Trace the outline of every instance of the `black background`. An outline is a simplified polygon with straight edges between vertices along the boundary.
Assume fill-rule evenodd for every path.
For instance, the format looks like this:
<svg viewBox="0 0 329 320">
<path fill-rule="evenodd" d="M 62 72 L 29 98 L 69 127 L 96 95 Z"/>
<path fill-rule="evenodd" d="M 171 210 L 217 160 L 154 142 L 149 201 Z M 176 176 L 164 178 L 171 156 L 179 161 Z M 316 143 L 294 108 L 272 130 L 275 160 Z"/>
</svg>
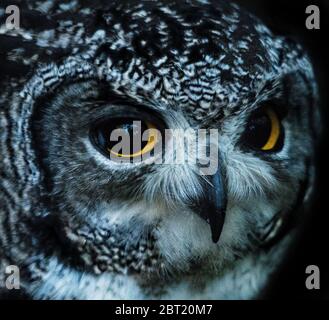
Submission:
<svg viewBox="0 0 329 320">
<path fill-rule="evenodd" d="M 266 298 L 289 299 L 317 299 L 321 298 L 329 299 L 329 214 L 328 210 L 329 196 L 329 188 L 328 169 L 329 165 L 328 148 L 328 128 L 329 74 L 328 69 L 329 59 L 329 31 L 328 27 L 329 21 L 329 0 L 298 0 L 294 1 L 290 0 L 239 0 L 240 4 L 257 15 L 276 33 L 293 37 L 304 45 L 308 51 L 313 63 L 320 91 L 323 126 L 323 132 L 317 156 L 317 183 L 314 204 L 308 219 L 305 224 L 302 235 L 296 246 L 292 249 L 284 266 L 272 281 L 265 296 Z M 317 265 L 320 269 L 320 290 L 307 290 L 305 286 L 306 275 L 305 270 L 307 265 Z M 305 25 L 307 15 L 305 11 L 307 6 L 312 4 L 320 7 L 320 30 L 308 30 Z"/>
</svg>

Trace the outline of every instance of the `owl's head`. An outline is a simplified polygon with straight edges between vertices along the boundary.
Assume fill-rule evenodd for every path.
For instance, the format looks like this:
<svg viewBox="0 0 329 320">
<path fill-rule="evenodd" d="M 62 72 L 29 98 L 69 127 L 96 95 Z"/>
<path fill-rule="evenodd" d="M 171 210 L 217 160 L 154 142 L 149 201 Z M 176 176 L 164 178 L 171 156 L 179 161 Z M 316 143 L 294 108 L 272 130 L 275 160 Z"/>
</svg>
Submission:
<svg viewBox="0 0 329 320">
<path fill-rule="evenodd" d="M 23 106 L 33 108 L 33 148 L 37 150 L 37 164 L 41 173 L 37 180 L 42 186 L 44 216 L 51 219 L 56 235 L 55 247 L 62 257 L 96 273 L 112 272 L 155 275 L 189 273 L 198 270 L 217 271 L 250 252 L 270 244 L 282 234 L 290 233 L 285 228 L 291 219 L 296 222 L 295 210 L 304 204 L 312 188 L 314 172 L 313 161 L 314 138 L 317 122 L 316 89 L 311 65 L 302 48 L 291 41 L 274 35 L 258 20 L 234 5 L 221 1 L 129 2 L 108 4 L 90 15 L 91 23 L 84 29 L 85 37 L 77 54 L 78 43 L 72 43 L 73 55 L 40 68 L 23 91 Z M 134 137 L 137 126 L 140 134 L 147 132 L 147 138 L 138 146 L 118 154 L 111 136 L 118 129 Z M 205 174 L 200 168 L 208 156 L 191 161 L 191 150 L 186 145 L 210 147 L 214 156 L 214 170 Z M 217 133 L 211 143 L 207 137 L 198 137 L 195 143 L 178 143 L 172 132 L 180 128 L 189 139 L 203 129 Z M 138 161 L 132 160 L 147 152 L 149 156 Z M 170 157 L 184 161 L 165 162 Z"/>
</svg>

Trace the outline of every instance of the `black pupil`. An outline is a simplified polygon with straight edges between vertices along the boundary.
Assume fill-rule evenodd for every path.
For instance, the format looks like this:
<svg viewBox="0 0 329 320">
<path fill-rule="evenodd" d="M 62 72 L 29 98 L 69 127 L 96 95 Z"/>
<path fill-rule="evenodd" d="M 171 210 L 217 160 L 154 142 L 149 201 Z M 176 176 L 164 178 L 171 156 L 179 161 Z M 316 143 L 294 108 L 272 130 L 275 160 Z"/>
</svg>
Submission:
<svg viewBox="0 0 329 320">
<path fill-rule="evenodd" d="M 247 145 L 248 145 L 253 148 L 260 149 L 266 144 L 270 136 L 271 132 L 271 121 L 269 117 L 263 112 L 258 114 L 257 114 L 251 119 L 250 120 L 245 131 L 243 139 Z"/>
<path fill-rule="evenodd" d="M 147 145 L 147 141 L 143 141 L 143 134 L 148 128 L 147 124 L 139 119 L 129 118 L 119 118 L 117 119 L 112 119 L 101 124 L 96 128 L 95 136 L 97 144 L 106 152 L 110 150 L 123 139 L 119 136 L 117 140 L 111 141 L 111 135 L 114 130 L 119 129 L 126 135 L 129 135 L 130 144 L 130 148 L 129 155 L 140 151 Z"/>
</svg>

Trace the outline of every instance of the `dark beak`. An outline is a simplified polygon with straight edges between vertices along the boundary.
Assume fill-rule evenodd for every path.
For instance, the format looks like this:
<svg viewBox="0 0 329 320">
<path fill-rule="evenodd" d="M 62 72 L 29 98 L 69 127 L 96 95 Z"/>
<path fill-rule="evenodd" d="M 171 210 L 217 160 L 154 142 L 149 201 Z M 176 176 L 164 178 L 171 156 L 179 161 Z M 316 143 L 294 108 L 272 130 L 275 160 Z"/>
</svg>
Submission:
<svg viewBox="0 0 329 320">
<path fill-rule="evenodd" d="M 226 206 L 227 203 L 226 194 L 223 182 L 223 174 L 219 166 L 215 174 L 210 176 L 203 176 L 208 181 L 203 181 L 204 185 L 204 190 L 203 194 L 197 201 L 197 205 L 193 207 L 200 215 L 203 218 L 209 223 L 211 231 L 213 243 L 217 243 L 220 237 L 224 223 L 225 218 Z"/>
</svg>

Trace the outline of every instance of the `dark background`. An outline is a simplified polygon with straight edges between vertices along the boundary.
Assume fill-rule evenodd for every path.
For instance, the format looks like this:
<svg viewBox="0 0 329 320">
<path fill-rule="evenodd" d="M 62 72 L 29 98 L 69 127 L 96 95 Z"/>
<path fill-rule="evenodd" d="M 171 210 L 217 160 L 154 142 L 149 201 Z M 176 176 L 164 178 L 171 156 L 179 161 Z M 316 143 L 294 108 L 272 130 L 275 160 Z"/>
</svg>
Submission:
<svg viewBox="0 0 329 320">
<path fill-rule="evenodd" d="M 282 269 L 273 278 L 264 297 L 268 298 L 289 299 L 329 299 L 329 214 L 328 210 L 329 196 L 329 179 L 328 170 L 329 164 L 328 149 L 328 132 L 327 127 L 329 123 L 328 111 L 329 85 L 329 44 L 329 0 L 250 0 L 238 0 L 237 2 L 260 17 L 275 33 L 289 36 L 304 44 L 313 62 L 320 91 L 322 117 L 323 121 L 323 132 L 322 137 L 319 141 L 319 148 L 317 156 L 317 183 L 314 204 L 307 220 L 304 224 L 301 236 L 289 254 Z M 320 269 L 320 290 L 307 290 L 305 286 L 306 275 L 305 270 L 308 265 L 317 265 Z M 305 10 L 308 5 L 317 5 L 320 9 L 320 30 L 308 30 L 305 25 L 306 15 Z"/>
</svg>

